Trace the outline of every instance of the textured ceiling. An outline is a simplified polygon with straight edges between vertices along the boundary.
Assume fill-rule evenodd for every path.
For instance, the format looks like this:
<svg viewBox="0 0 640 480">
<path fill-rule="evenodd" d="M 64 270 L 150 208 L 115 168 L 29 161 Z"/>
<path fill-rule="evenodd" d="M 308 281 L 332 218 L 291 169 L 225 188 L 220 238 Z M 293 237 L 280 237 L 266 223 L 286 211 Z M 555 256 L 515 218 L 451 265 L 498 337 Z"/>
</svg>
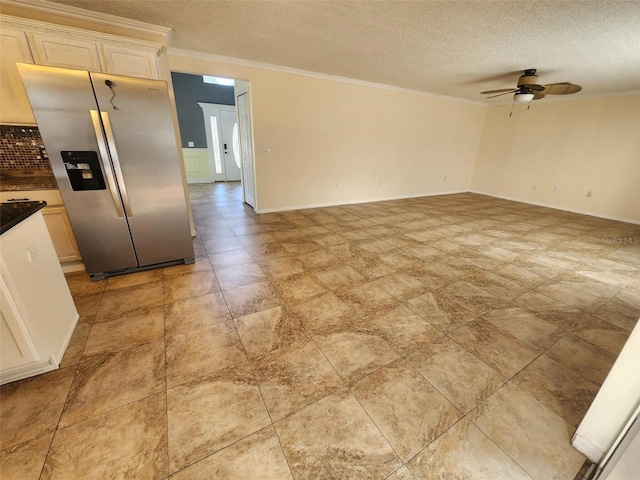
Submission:
<svg viewBox="0 0 640 480">
<path fill-rule="evenodd" d="M 537 67 L 541 83 L 572 82 L 583 86 L 583 90 L 572 97 L 640 90 L 640 1 L 563 1 L 313 1 L 115 0 L 54 0 L 55 2 L 173 28 L 171 47 L 226 56 L 380 83 L 476 101 L 484 101 L 481 91 L 515 86 L 520 70 Z M 488 102 L 510 102 L 508 95 Z"/>
</svg>

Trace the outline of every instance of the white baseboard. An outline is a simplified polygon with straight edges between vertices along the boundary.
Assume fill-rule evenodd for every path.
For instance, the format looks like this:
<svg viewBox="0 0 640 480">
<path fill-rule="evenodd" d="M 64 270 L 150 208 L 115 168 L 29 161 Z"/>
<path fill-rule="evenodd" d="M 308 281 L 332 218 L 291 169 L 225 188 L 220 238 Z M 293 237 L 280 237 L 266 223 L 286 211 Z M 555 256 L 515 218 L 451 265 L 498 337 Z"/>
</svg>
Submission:
<svg viewBox="0 0 640 480">
<path fill-rule="evenodd" d="M 591 443 L 588 439 L 577 434 L 575 434 L 571 442 L 573 447 L 580 452 L 586 456 L 590 460 L 595 463 L 599 463 L 605 453 L 601 448 L 597 447 Z"/>
<path fill-rule="evenodd" d="M 308 209 L 334 207 L 359 204 L 379 202 L 415 198 L 454 194 L 467 193 L 467 190 L 458 190 L 454 191 L 450 191 L 427 193 L 405 196 L 386 197 L 374 199 L 363 199 L 346 202 L 338 203 L 311 204 L 307 205 L 291 206 L 277 208 L 256 210 L 256 213 L 262 214 L 263 213 L 273 213 Z"/>
<path fill-rule="evenodd" d="M 22 365 L 2 371 L 0 375 L 0 385 L 19 380 L 51 371 L 55 370 L 60 367 L 54 362 L 54 359 L 50 357 L 50 359 L 31 362 L 28 364 Z"/>
<path fill-rule="evenodd" d="M 74 272 L 83 271 L 85 270 L 85 267 L 82 261 L 76 261 L 74 262 L 69 262 L 61 263 L 61 265 L 63 273 L 70 273 Z"/>
<path fill-rule="evenodd" d="M 80 316 L 77 312 L 72 322 L 70 325 L 62 345 L 59 350 L 55 355 L 51 353 L 51 361 L 57 366 L 59 366 L 66 351 L 70 342 L 78 322 Z"/>
<path fill-rule="evenodd" d="M 80 316 L 76 313 L 65 336 L 63 343 L 58 352 L 51 353 L 48 358 L 31 362 L 27 364 L 21 365 L 3 370 L 0 374 L 0 385 L 11 382 L 31 377 L 58 369 L 70 342 Z"/>
<path fill-rule="evenodd" d="M 471 193 L 493 197 L 517 202 L 564 211 L 611 220 L 640 225 L 640 220 L 632 219 L 621 217 L 613 216 L 586 211 L 558 206 L 540 202 L 535 202 L 502 195 L 475 190 L 469 190 L 469 193 Z"/>
<path fill-rule="evenodd" d="M 207 184 L 214 183 L 214 181 L 209 178 L 200 177 L 197 177 L 193 178 L 187 178 L 187 184 Z"/>
</svg>

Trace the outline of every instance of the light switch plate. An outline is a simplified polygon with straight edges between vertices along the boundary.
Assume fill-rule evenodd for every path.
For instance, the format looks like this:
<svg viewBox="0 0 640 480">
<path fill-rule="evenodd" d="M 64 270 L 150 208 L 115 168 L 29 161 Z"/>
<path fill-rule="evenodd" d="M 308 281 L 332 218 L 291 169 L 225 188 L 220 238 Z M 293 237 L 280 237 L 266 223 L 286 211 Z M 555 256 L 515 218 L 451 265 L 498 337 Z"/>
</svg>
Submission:
<svg viewBox="0 0 640 480">
<path fill-rule="evenodd" d="M 27 252 L 27 257 L 29 262 L 33 262 L 33 261 L 38 255 L 37 249 L 35 245 L 32 245 L 27 248 L 26 254 Z"/>
</svg>

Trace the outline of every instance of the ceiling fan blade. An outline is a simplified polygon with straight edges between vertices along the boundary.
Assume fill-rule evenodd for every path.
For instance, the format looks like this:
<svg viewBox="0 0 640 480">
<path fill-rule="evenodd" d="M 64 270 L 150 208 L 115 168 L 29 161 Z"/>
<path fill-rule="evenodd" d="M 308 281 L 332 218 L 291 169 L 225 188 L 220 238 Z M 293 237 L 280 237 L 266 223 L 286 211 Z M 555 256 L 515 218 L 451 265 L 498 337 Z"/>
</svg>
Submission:
<svg viewBox="0 0 640 480">
<path fill-rule="evenodd" d="M 482 95 L 491 94 L 501 93 L 506 92 L 512 92 L 516 91 L 512 88 L 509 88 L 505 89 L 500 89 L 496 90 L 486 91 L 481 92 Z"/>
<path fill-rule="evenodd" d="M 496 95 L 494 95 L 487 97 L 488 99 L 493 98 L 504 95 L 517 92 L 519 91 L 516 89 L 510 89 L 512 90 L 505 91 Z"/>
<path fill-rule="evenodd" d="M 544 94 L 562 95 L 571 94 L 581 91 L 582 87 L 578 85 L 572 84 L 568 82 L 560 82 L 562 83 L 557 83 L 545 85 Z"/>
</svg>

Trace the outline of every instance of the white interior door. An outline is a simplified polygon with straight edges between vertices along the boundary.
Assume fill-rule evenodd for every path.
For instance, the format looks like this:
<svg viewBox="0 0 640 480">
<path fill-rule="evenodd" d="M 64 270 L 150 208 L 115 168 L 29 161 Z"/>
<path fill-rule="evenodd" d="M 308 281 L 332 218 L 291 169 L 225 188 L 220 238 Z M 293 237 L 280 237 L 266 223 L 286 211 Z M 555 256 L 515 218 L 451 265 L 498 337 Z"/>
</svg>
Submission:
<svg viewBox="0 0 640 480">
<path fill-rule="evenodd" d="M 226 181 L 241 181 L 241 160 L 239 148 L 234 148 L 238 143 L 239 139 L 238 134 L 238 124 L 235 109 L 232 111 L 220 110 L 220 126 L 222 142 L 222 156 L 224 164 L 223 168 Z"/>
<path fill-rule="evenodd" d="M 255 209 L 255 198 L 254 169 L 251 128 L 249 105 L 248 92 L 244 92 L 236 95 L 236 104 L 238 115 L 239 132 L 240 142 L 240 150 L 242 161 L 242 177 L 244 201 Z"/>
</svg>

